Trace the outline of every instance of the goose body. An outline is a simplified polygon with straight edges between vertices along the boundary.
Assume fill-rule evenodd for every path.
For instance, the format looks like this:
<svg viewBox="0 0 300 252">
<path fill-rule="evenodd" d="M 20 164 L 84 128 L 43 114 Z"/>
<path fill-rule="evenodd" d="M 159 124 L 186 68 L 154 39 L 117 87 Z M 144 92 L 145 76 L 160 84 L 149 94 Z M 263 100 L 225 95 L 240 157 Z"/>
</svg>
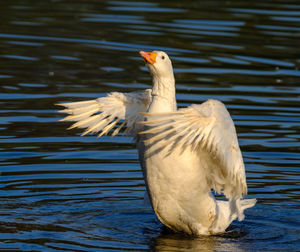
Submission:
<svg viewBox="0 0 300 252">
<path fill-rule="evenodd" d="M 67 108 L 61 111 L 70 114 L 64 120 L 77 122 L 71 127 L 87 128 L 83 134 L 100 132 L 99 136 L 109 134 L 116 135 L 122 126 L 126 126 L 128 131 L 136 140 L 139 154 L 139 158 L 151 204 L 156 215 L 163 224 L 173 230 L 193 235 L 205 235 L 216 234 L 224 232 L 231 222 L 237 218 L 241 221 L 244 217 L 244 210 L 255 205 L 256 199 L 242 199 L 247 190 L 244 165 L 233 122 L 223 103 L 216 100 L 209 100 L 199 105 L 194 104 L 184 109 L 177 109 L 175 94 L 175 81 L 173 73 L 172 63 L 167 54 L 161 51 L 147 52 L 140 51 L 140 54 L 143 58 L 153 78 L 153 87 L 143 92 L 121 93 L 112 93 L 107 96 L 90 101 L 58 104 Z M 211 191 L 223 193 L 229 201 L 217 201 Z M 123 120 L 123 124 L 118 124 L 119 120 Z"/>
</svg>

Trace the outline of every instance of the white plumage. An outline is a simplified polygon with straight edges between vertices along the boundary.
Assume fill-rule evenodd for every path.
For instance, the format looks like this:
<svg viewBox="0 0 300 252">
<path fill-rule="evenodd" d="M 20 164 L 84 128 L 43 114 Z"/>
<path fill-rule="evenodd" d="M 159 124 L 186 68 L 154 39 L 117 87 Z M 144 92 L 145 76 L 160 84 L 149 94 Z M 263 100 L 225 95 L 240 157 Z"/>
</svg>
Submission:
<svg viewBox="0 0 300 252">
<path fill-rule="evenodd" d="M 96 133 L 100 136 L 109 134 L 116 135 L 122 127 L 126 125 L 127 132 L 135 138 L 148 194 L 154 211 L 161 222 L 172 230 L 195 235 L 206 235 L 224 232 L 234 219 L 244 220 L 244 210 L 255 205 L 256 199 L 242 199 L 243 195 L 247 194 L 247 189 L 244 164 L 239 146 L 233 121 L 222 102 L 215 100 L 209 100 L 199 105 L 194 104 L 186 108 L 177 110 L 175 95 L 175 83 L 171 61 L 166 53 L 159 51 L 148 53 L 141 51 L 141 55 L 144 59 L 153 79 L 153 88 L 142 92 L 122 93 L 113 92 L 107 96 L 90 101 L 58 104 L 66 107 L 62 112 L 71 114 L 62 120 L 69 121 L 77 121 L 69 128 L 86 128 L 83 134 Z M 217 201 L 210 190 L 224 194 L 228 201 Z"/>
<path fill-rule="evenodd" d="M 147 89 L 144 91 L 125 93 L 113 92 L 104 97 L 93 100 L 58 104 L 67 108 L 58 112 L 71 114 L 60 121 L 78 121 L 68 129 L 79 128 L 87 128 L 82 135 L 83 136 L 89 133 L 95 133 L 100 132 L 98 136 L 99 137 L 110 134 L 113 136 L 117 135 L 122 127 L 126 125 L 127 130 L 132 136 L 136 137 L 138 133 L 143 127 L 137 123 L 143 120 L 143 115 L 139 112 L 145 112 L 149 106 L 151 99 L 151 89 Z M 120 120 L 124 121 L 120 125 L 116 125 Z"/>
</svg>

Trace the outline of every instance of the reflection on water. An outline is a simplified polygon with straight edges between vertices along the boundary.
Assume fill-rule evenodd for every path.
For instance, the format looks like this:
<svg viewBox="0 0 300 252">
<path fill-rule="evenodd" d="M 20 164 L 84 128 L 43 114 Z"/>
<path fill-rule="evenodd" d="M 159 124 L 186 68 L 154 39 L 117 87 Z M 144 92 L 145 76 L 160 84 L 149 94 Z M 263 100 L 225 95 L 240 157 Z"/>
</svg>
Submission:
<svg viewBox="0 0 300 252">
<path fill-rule="evenodd" d="M 0 102 L 1 106 L 0 165 L 1 177 L 0 190 L 0 249 L 76 251 L 114 250 L 195 251 L 213 251 L 296 250 L 299 246 L 299 171 L 300 107 L 299 68 L 300 6 L 298 1 L 279 2 L 275 1 L 192 1 L 188 2 L 164 1 L 139 2 L 121 1 L 28 1 L 14 0 L 2 2 L 0 32 Z M 179 107 L 213 98 L 224 101 L 235 121 L 246 166 L 250 197 L 259 199 L 257 205 L 246 212 L 245 222 L 234 222 L 226 234 L 212 237 L 189 237 L 166 230 L 156 219 L 151 209 L 143 204 L 144 184 L 137 159 L 137 153 L 131 139 L 127 137 L 104 137 L 99 140 L 93 136 L 79 137 L 80 131 L 66 131 L 69 123 L 58 123 L 61 116 L 54 105 L 58 102 L 91 99 L 112 91 L 126 92 L 150 87 L 151 80 L 138 54 L 138 50 L 165 50 L 173 60 L 177 83 L 177 98 Z"/>
<path fill-rule="evenodd" d="M 205 237 L 190 237 L 179 234 L 176 234 L 165 231 L 160 234 L 159 236 L 154 239 L 151 244 L 151 248 L 155 251 L 239 251 L 237 252 L 247 251 L 247 249 L 243 249 L 236 241 L 236 240 L 247 234 L 242 231 L 237 232 L 233 231 L 230 231 L 226 234 L 218 236 Z"/>
</svg>

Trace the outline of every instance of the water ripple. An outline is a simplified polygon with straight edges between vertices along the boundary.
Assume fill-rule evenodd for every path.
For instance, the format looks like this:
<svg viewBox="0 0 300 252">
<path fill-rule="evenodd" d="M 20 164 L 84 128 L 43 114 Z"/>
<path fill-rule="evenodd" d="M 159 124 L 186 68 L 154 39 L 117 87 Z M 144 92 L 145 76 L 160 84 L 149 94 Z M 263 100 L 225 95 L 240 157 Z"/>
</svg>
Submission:
<svg viewBox="0 0 300 252">
<path fill-rule="evenodd" d="M 299 4 L 267 1 L 196 1 L 192 2 L 156 1 L 83 1 L 71 2 L 46 0 L 36 4 L 17 0 L 3 2 L 0 12 L 2 20 L 0 38 L 1 53 L 0 92 L 1 115 L 0 158 L 0 223 L 1 227 L 0 250 L 102 251 L 230 251 L 297 250 L 299 246 L 299 183 L 300 97 L 299 78 L 300 74 L 299 45 Z M 210 237 L 191 237 L 171 232 L 160 224 L 149 206 L 144 204 L 145 186 L 139 166 L 135 146 L 132 139 L 124 134 L 115 138 L 90 136 L 80 137 L 80 130 L 66 131 L 69 123 L 57 121 L 62 118 L 55 103 L 66 101 L 75 101 L 102 97 L 113 91 L 127 92 L 151 87 L 151 79 L 138 54 L 138 50 L 165 50 L 171 57 L 175 71 L 178 107 L 183 107 L 193 103 L 199 103 L 212 98 L 224 101 L 235 123 L 246 168 L 249 197 L 258 199 L 257 206 L 246 211 L 246 219 L 242 222 L 234 222 L 224 234 Z"/>
</svg>

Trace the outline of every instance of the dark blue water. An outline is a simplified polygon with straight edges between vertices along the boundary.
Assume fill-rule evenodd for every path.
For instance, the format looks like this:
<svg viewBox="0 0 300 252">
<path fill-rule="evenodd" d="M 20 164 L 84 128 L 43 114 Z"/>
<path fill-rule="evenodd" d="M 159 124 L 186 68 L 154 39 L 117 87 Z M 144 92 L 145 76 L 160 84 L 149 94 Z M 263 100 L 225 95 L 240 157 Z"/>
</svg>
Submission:
<svg viewBox="0 0 300 252">
<path fill-rule="evenodd" d="M 299 191 L 300 131 L 300 1 L 160 1 L 76 1 L 56 0 L 31 1 L 14 0 L 2 2 L 0 10 L 0 172 L 0 250 L 15 249 L 37 251 L 150 251 L 287 251 L 300 249 Z M 200 103 L 210 98 L 219 99 L 225 103 L 235 122 L 246 167 L 249 197 L 258 199 L 257 205 L 246 212 L 246 219 L 242 222 L 234 222 L 226 234 L 219 236 L 195 238 L 173 233 L 165 229 L 157 220 L 151 209 L 143 203 L 145 188 L 132 139 L 125 136 L 97 138 L 93 136 L 80 137 L 80 130 L 67 131 L 68 123 L 57 122 L 63 116 L 57 113 L 58 108 L 54 104 L 58 102 L 92 99 L 113 91 L 127 92 L 151 87 L 151 80 L 137 51 L 155 49 L 165 50 L 172 57 L 177 83 L 177 100 L 180 107 L 195 103 Z"/>
</svg>

